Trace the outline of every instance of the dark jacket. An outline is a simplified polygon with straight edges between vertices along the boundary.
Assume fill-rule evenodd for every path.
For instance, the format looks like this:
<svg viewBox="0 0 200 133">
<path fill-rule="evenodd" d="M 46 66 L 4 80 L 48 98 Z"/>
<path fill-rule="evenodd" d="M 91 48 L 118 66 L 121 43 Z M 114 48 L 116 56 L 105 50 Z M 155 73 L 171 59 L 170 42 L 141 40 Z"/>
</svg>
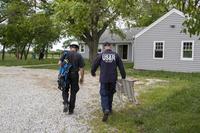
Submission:
<svg viewBox="0 0 200 133">
<path fill-rule="evenodd" d="M 76 52 L 68 51 L 67 54 L 63 54 L 63 55 L 60 59 L 61 63 L 62 61 L 63 63 L 64 59 L 67 59 L 72 66 L 70 69 L 70 71 L 77 72 L 79 71 L 79 68 L 83 68 L 85 64 L 84 65 L 84 60 L 82 56 L 78 53 Z"/>
<path fill-rule="evenodd" d="M 104 52 L 98 55 L 96 59 L 93 63 L 91 71 L 91 73 L 94 77 L 96 71 L 99 65 L 100 67 L 100 82 L 105 83 L 109 83 L 116 82 L 117 78 L 117 67 L 119 68 L 122 79 L 125 79 L 126 77 L 126 73 L 121 59 L 117 53 L 112 51 L 113 50 L 105 50 Z"/>
</svg>

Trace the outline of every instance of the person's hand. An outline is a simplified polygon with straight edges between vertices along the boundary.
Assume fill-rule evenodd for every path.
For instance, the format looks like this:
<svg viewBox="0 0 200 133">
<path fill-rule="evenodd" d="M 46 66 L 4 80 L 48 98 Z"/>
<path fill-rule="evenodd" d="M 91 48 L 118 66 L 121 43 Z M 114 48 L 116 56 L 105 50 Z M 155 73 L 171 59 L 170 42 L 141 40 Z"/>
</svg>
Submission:
<svg viewBox="0 0 200 133">
<path fill-rule="evenodd" d="M 80 82 L 79 80 L 80 84 L 83 84 L 84 80 L 83 78 L 80 78 Z"/>
</svg>

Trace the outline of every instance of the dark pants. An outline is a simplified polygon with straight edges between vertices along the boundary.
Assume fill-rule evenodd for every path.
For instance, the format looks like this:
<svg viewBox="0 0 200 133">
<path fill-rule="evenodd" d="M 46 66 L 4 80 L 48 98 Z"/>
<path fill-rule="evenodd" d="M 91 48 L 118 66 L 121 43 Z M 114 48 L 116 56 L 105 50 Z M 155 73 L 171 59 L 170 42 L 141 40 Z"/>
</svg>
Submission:
<svg viewBox="0 0 200 133">
<path fill-rule="evenodd" d="M 76 98 L 76 94 L 79 90 L 79 76 L 78 72 L 71 72 L 69 75 L 69 79 L 68 77 L 69 83 L 68 82 L 67 87 L 63 90 L 62 94 L 64 102 L 62 103 L 65 104 L 69 104 L 69 111 L 73 111 L 75 107 Z M 70 91 L 70 100 L 69 97 L 69 89 Z"/>
<path fill-rule="evenodd" d="M 106 110 L 107 111 L 112 111 L 112 108 L 113 96 L 116 91 L 116 82 L 112 82 L 114 83 L 101 83 L 100 90 L 101 100 L 101 104 L 103 112 Z"/>
</svg>

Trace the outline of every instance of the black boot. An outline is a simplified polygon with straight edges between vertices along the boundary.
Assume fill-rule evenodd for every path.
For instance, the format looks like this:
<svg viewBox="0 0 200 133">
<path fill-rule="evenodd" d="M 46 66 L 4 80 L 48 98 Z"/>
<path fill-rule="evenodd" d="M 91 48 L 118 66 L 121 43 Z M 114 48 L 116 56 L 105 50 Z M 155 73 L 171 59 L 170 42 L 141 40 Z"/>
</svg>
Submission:
<svg viewBox="0 0 200 133">
<path fill-rule="evenodd" d="M 105 122 L 108 120 L 109 112 L 109 110 L 105 110 L 104 115 L 102 121 Z"/>
<path fill-rule="evenodd" d="M 72 109 L 69 109 L 69 115 L 72 115 L 74 112 Z"/>
<path fill-rule="evenodd" d="M 69 108 L 69 106 L 66 102 L 66 104 L 64 104 L 64 107 L 63 112 L 68 112 Z"/>
</svg>

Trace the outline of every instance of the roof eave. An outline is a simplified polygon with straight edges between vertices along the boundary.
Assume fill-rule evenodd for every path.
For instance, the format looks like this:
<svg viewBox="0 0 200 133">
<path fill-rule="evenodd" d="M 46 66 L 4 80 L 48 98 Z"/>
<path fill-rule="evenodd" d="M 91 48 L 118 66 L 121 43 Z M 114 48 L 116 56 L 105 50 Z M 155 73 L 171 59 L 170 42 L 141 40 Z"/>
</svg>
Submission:
<svg viewBox="0 0 200 133">
<path fill-rule="evenodd" d="M 139 37 L 147 31 L 152 28 L 159 23 L 172 14 L 175 13 L 183 17 L 185 17 L 184 13 L 174 8 L 174 9 L 171 10 L 167 13 L 154 22 L 143 30 L 134 36 L 132 37 L 135 38 L 135 39 Z"/>
</svg>

